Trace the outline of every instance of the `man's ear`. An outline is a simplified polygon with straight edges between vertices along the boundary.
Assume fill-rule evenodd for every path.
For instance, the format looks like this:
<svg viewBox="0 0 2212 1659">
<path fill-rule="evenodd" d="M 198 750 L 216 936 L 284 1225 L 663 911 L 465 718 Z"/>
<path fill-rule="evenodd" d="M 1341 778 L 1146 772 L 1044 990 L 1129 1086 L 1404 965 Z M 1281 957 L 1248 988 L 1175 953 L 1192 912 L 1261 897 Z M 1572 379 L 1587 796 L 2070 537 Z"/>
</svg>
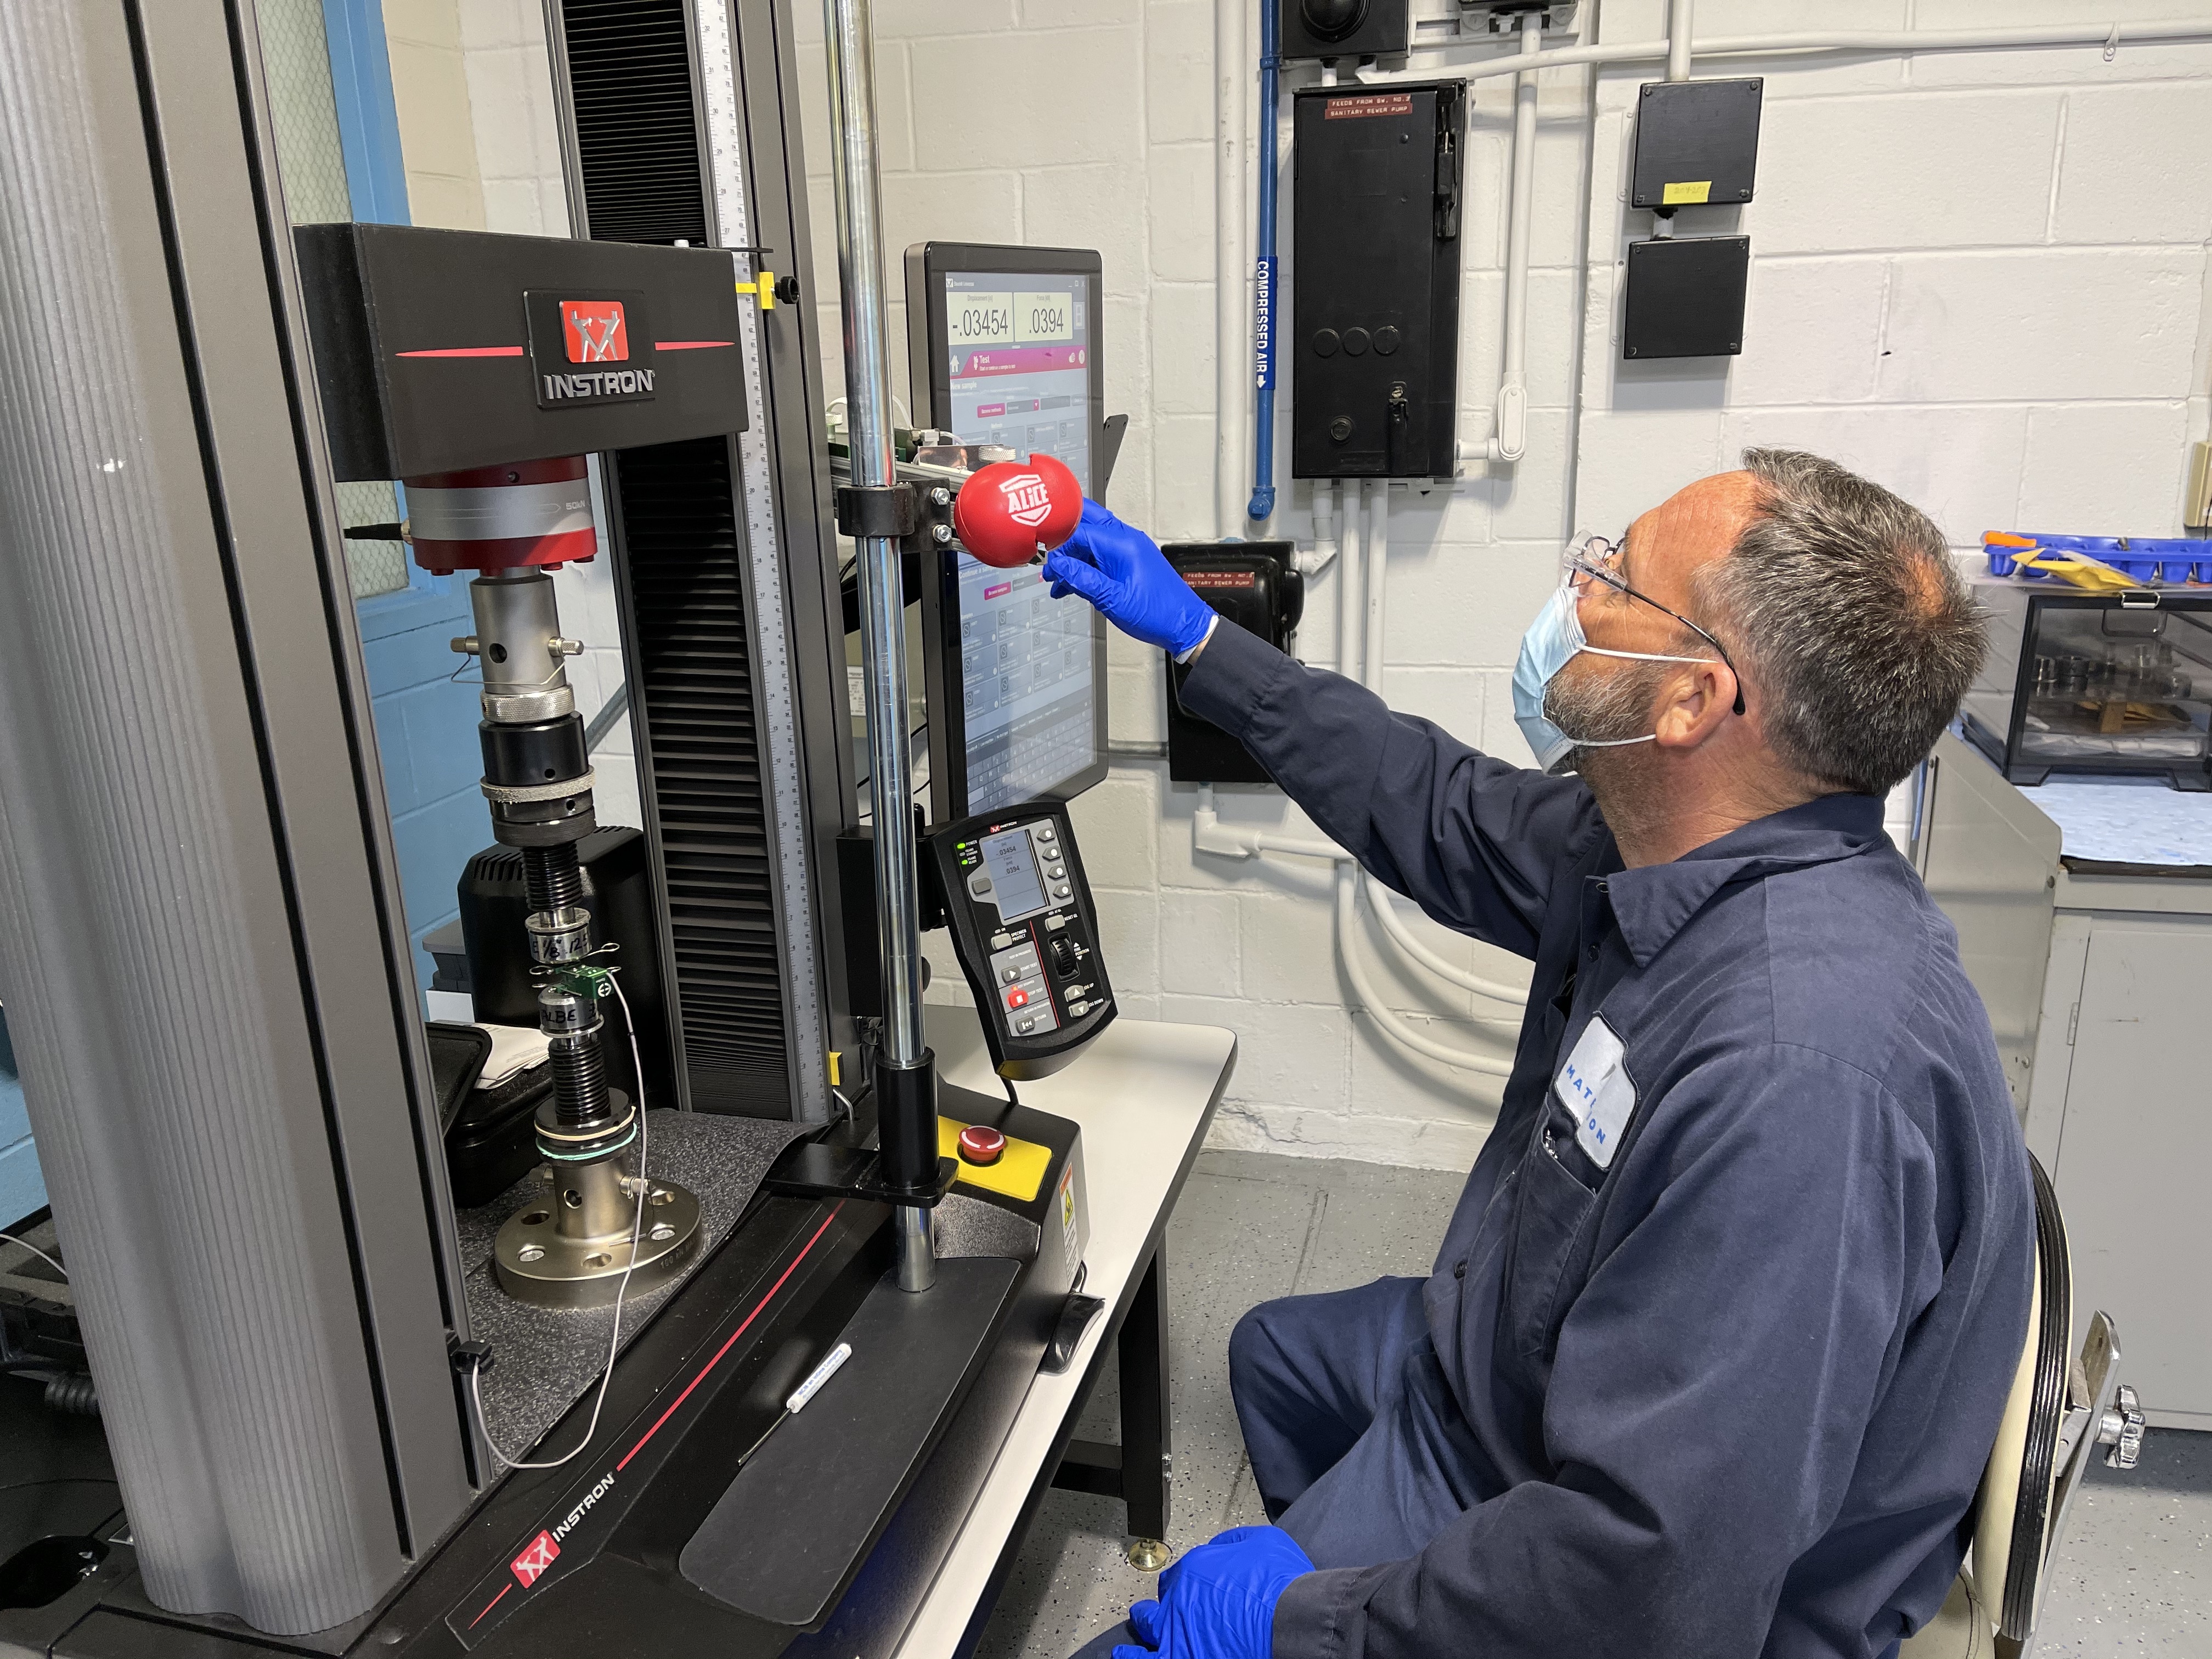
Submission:
<svg viewBox="0 0 2212 1659">
<path fill-rule="evenodd" d="M 1733 670 L 1717 660 L 1704 660 L 1685 665 L 1662 686 L 1653 727 L 1659 747 L 1695 748 L 1713 735 L 1730 715 L 1739 688 Z"/>
</svg>

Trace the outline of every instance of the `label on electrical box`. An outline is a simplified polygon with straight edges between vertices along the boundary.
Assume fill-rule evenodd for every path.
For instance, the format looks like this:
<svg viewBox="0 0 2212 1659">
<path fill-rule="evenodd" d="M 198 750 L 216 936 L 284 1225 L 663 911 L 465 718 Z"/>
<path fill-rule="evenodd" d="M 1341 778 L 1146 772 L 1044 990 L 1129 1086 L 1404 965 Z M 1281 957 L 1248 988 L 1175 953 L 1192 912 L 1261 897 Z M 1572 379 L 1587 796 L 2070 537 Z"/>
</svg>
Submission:
<svg viewBox="0 0 2212 1659">
<path fill-rule="evenodd" d="M 1408 93 L 1354 95 L 1328 99 L 1325 104 L 1324 118 L 1328 120 L 1384 117 L 1409 116 L 1413 110 L 1413 94 Z"/>
<path fill-rule="evenodd" d="M 1662 205 L 1706 204 L 1710 204 L 1711 180 L 1667 182 L 1662 190 Z"/>
<path fill-rule="evenodd" d="M 1219 590 L 1223 589 L 1249 590 L 1257 585 L 1257 574 L 1252 571 L 1193 570 L 1181 573 L 1186 584 L 1195 591 Z"/>
</svg>

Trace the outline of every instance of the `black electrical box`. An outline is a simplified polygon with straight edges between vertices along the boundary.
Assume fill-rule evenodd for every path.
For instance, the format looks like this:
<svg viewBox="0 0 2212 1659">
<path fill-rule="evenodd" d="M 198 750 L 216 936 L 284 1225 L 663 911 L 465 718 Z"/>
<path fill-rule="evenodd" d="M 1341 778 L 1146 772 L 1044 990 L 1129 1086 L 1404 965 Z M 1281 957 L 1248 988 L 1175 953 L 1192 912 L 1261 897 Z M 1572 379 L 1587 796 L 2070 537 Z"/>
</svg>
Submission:
<svg viewBox="0 0 2212 1659">
<path fill-rule="evenodd" d="M 1409 0 L 1279 0 L 1279 57 L 1285 60 L 1369 58 L 1404 54 L 1409 46 Z"/>
<path fill-rule="evenodd" d="M 726 251 L 360 223 L 300 226 L 295 232 L 308 328 L 336 477 L 341 481 L 405 478 L 519 461 L 644 446 L 739 431 L 747 425 L 732 256 Z"/>
<path fill-rule="evenodd" d="M 1640 87 L 1630 204 L 1639 209 L 1663 210 L 1683 206 L 1741 204 L 1753 199 L 1757 148 L 1763 97 L 1763 79 L 1754 78 L 1647 83 Z"/>
<path fill-rule="evenodd" d="M 1463 82 L 1391 86 L 1386 89 L 1309 88 L 1296 94 L 1291 353 L 1292 471 L 1297 477 L 1444 477 L 1455 472 L 1462 165 L 1465 112 Z"/>
<path fill-rule="evenodd" d="M 1740 355 L 1741 348 L 1749 255 L 1748 237 L 1654 239 L 1629 244 L 1622 345 L 1623 358 L 1636 360 Z"/>
<path fill-rule="evenodd" d="M 1296 567 L 1294 544 L 1285 539 L 1242 542 L 1170 544 L 1162 550 L 1183 579 L 1219 616 L 1286 652 L 1304 611 L 1304 577 Z M 1268 782 L 1270 775 L 1233 736 L 1182 708 L 1179 691 L 1190 670 L 1164 653 L 1167 684 L 1170 776 L 1173 781 L 1222 782 Z"/>
</svg>

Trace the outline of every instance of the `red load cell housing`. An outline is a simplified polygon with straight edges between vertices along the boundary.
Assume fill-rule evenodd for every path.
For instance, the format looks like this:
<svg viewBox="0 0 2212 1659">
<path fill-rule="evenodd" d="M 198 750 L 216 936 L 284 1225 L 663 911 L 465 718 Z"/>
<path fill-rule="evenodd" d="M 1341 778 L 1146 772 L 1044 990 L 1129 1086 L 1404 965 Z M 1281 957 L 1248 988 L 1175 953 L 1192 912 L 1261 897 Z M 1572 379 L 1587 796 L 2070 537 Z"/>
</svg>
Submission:
<svg viewBox="0 0 2212 1659">
<path fill-rule="evenodd" d="M 590 562 L 598 553 L 586 459 L 581 455 L 540 459 L 405 478 L 409 541 L 416 563 L 429 574 L 447 574 L 458 570 L 509 569 Z"/>
</svg>

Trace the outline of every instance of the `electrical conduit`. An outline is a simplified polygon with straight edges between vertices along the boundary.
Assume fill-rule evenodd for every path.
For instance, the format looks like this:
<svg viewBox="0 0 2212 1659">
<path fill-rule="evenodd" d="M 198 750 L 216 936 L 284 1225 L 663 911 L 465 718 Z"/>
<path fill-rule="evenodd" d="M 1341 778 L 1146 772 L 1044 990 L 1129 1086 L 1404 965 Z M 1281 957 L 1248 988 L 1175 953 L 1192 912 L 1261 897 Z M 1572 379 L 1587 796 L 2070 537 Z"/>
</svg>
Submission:
<svg viewBox="0 0 2212 1659">
<path fill-rule="evenodd" d="M 1667 40 L 1666 77 L 1668 82 L 1680 82 L 1689 80 L 1692 50 L 1692 17 L 1695 0 L 1670 0 Z"/>
<path fill-rule="evenodd" d="M 1244 334 L 1249 314 L 1242 292 L 1249 266 L 1243 246 L 1246 143 L 1244 78 L 1248 0 L 1216 0 L 1214 57 L 1216 87 L 1216 214 L 1222 232 L 1217 252 L 1217 343 L 1216 535 L 1236 537 L 1243 522 L 1241 425 L 1245 400 L 1244 365 L 1249 361 Z"/>
<path fill-rule="evenodd" d="M 1525 377 L 1528 332 L 1528 289 L 1531 256 L 1538 86 L 1535 73 L 1519 73 L 1516 79 L 1505 288 L 1505 313 L 1502 373 L 1487 459 L 1494 462 L 1516 464 L 1526 453 L 1528 398 Z M 1532 9 L 1521 18 L 1520 57 L 1524 63 L 1540 52 L 1544 13 Z"/>
<path fill-rule="evenodd" d="M 1400 1046 L 1440 1063 L 1501 1078 L 1510 1074 L 1510 1063 L 1469 1052 L 1431 1039 L 1398 1014 L 1375 992 L 1359 955 L 1357 934 L 1358 883 L 1367 880 L 1370 908 L 1380 912 L 1390 908 L 1387 892 L 1378 892 L 1371 877 L 1348 858 L 1337 865 L 1335 896 L 1339 956 L 1355 995 L 1379 1030 Z M 1375 480 L 1361 565 L 1365 585 L 1365 638 L 1358 682 L 1380 695 L 1384 661 L 1385 611 L 1390 483 L 1386 479 Z M 1352 571 L 1348 545 L 1343 574 L 1347 592 Z M 1343 607 L 1349 623 L 1352 606 L 1347 601 Z"/>
<path fill-rule="evenodd" d="M 1893 52 L 1908 55 L 1923 52 L 1993 50 L 2020 47 L 2095 46 L 2115 51 L 2123 45 L 2212 39 L 2212 17 L 2124 23 L 2115 21 L 1948 30 L 1828 31 L 1721 37 L 1692 43 L 1697 58 L 1824 52 Z M 1509 55 L 1476 64 L 1364 72 L 1364 85 L 1437 79 L 1441 72 L 1458 80 L 1475 80 L 1566 66 L 1664 61 L 1669 56 L 1669 42 L 1662 39 L 1646 42 L 1552 48 L 1526 57 Z M 1443 54 L 1463 49 L 1474 42 L 1442 42 L 1419 50 Z"/>
<path fill-rule="evenodd" d="M 1254 334 L 1255 395 L 1253 434 L 1254 489 L 1245 513 L 1255 524 L 1264 524 L 1274 510 L 1275 322 L 1277 274 L 1277 203 L 1279 183 L 1279 7 L 1275 0 L 1260 0 L 1260 109 L 1257 147 L 1257 256 L 1255 266 Z"/>
</svg>

